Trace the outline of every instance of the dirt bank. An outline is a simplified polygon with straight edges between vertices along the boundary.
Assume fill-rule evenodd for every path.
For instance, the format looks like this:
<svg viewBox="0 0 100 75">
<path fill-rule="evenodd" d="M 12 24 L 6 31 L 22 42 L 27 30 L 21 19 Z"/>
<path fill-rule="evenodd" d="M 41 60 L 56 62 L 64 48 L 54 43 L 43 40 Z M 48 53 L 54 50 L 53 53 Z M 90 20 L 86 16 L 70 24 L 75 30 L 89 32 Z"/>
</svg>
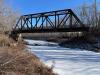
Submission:
<svg viewBox="0 0 100 75">
<path fill-rule="evenodd" d="M 55 75 L 57 74 L 53 73 L 52 68 L 47 67 L 46 65 L 42 63 L 38 57 L 31 53 L 26 50 L 25 51 L 26 47 L 25 45 L 21 43 L 17 43 L 14 41 L 8 38 L 7 38 L 8 37 L 4 35 L 5 37 L 5 39 L 4 39 L 2 40 L 8 40 L 10 41 L 6 43 L 8 44 L 4 44 L 7 42 L 5 41 L 4 41 L 1 43 L 0 50 L 0 75 Z"/>
</svg>

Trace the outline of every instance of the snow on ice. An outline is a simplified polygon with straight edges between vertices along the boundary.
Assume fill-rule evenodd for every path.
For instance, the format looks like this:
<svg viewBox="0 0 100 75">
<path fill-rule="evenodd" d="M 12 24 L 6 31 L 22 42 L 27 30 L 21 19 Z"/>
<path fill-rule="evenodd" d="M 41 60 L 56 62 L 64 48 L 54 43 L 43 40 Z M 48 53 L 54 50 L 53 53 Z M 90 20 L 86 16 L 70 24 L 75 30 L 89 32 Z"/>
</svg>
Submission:
<svg viewBox="0 0 100 75">
<path fill-rule="evenodd" d="M 30 40 L 25 40 L 28 42 L 32 44 L 39 44 L 39 46 L 29 46 L 28 44 L 28 48 L 30 48 L 30 51 L 34 53 L 47 65 L 51 67 L 53 64 L 54 66 L 54 71 L 60 75 L 100 75 L 100 53 L 97 53 L 90 51 L 83 50 L 77 49 L 64 48 L 59 46 L 55 43 L 42 41 Z M 55 46 L 52 46 L 53 45 Z"/>
</svg>

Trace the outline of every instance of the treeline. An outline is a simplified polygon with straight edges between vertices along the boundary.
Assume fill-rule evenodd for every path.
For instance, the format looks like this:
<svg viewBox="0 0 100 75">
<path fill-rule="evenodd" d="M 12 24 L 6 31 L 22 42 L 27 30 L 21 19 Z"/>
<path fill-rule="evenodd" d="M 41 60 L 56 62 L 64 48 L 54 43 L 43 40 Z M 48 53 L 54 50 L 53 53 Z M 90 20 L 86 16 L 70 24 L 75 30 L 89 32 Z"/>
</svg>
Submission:
<svg viewBox="0 0 100 75">
<path fill-rule="evenodd" d="M 95 29 L 93 30 L 97 30 L 95 31 L 100 32 L 99 27 L 100 29 L 100 15 L 99 4 L 100 3 L 96 2 L 96 0 L 94 0 L 94 3 L 90 4 L 91 5 L 84 3 L 83 4 L 80 8 L 78 13 L 79 15 L 79 17 L 83 23 L 90 26 L 91 27 Z"/>
<path fill-rule="evenodd" d="M 0 0 L 0 32 L 3 32 L 11 30 L 12 28 L 15 24 L 18 17 L 19 17 L 18 13 L 9 6 L 6 5 L 4 1 L 5 0 Z"/>
</svg>

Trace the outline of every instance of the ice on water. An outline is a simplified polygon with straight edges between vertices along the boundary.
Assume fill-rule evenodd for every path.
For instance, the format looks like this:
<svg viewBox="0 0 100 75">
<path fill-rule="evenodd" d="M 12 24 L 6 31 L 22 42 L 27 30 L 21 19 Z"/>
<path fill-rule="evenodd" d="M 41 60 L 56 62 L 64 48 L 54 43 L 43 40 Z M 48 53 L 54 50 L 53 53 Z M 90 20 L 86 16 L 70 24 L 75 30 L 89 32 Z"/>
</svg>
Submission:
<svg viewBox="0 0 100 75">
<path fill-rule="evenodd" d="M 100 53 L 97 53 L 90 51 L 75 49 L 65 48 L 58 46 L 57 43 L 48 42 L 44 41 L 29 40 L 25 40 L 28 42 L 32 44 L 39 44 L 39 46 L 29 46 L 28 44 L 28 48 L 30 48 L 29 50 L 37 55 L 43 62 L 49 66 L 55 65 L 54 66 L 54 71 L 58 73 L 60 75 L 100 75 Z M 51 46 L 52 43 L 55 46 Z"/>
</svg>

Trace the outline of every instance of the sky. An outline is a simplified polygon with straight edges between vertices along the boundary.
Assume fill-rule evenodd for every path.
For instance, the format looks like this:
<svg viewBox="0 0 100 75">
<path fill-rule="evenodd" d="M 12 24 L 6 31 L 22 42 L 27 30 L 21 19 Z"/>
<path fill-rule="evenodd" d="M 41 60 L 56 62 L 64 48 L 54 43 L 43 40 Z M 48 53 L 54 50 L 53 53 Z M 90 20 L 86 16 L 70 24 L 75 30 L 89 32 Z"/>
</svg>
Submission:
<svg viewBox="0 0 100 75">
<path fill-rule="evenodd" d="M 90 4 L 93 3 L 94 0 L 6 0 L 6 4 L 9 5 L 15 10 L 19 11 L 21 15 L 30 14 L 42 12 L 52 11 L 55 10 L 70 9 L 71 7 L 72 10 L 76 10 L 78 8 L 84 3 Z M 98 2 L 99 0 L 96 1 Z"/>
</svg>

